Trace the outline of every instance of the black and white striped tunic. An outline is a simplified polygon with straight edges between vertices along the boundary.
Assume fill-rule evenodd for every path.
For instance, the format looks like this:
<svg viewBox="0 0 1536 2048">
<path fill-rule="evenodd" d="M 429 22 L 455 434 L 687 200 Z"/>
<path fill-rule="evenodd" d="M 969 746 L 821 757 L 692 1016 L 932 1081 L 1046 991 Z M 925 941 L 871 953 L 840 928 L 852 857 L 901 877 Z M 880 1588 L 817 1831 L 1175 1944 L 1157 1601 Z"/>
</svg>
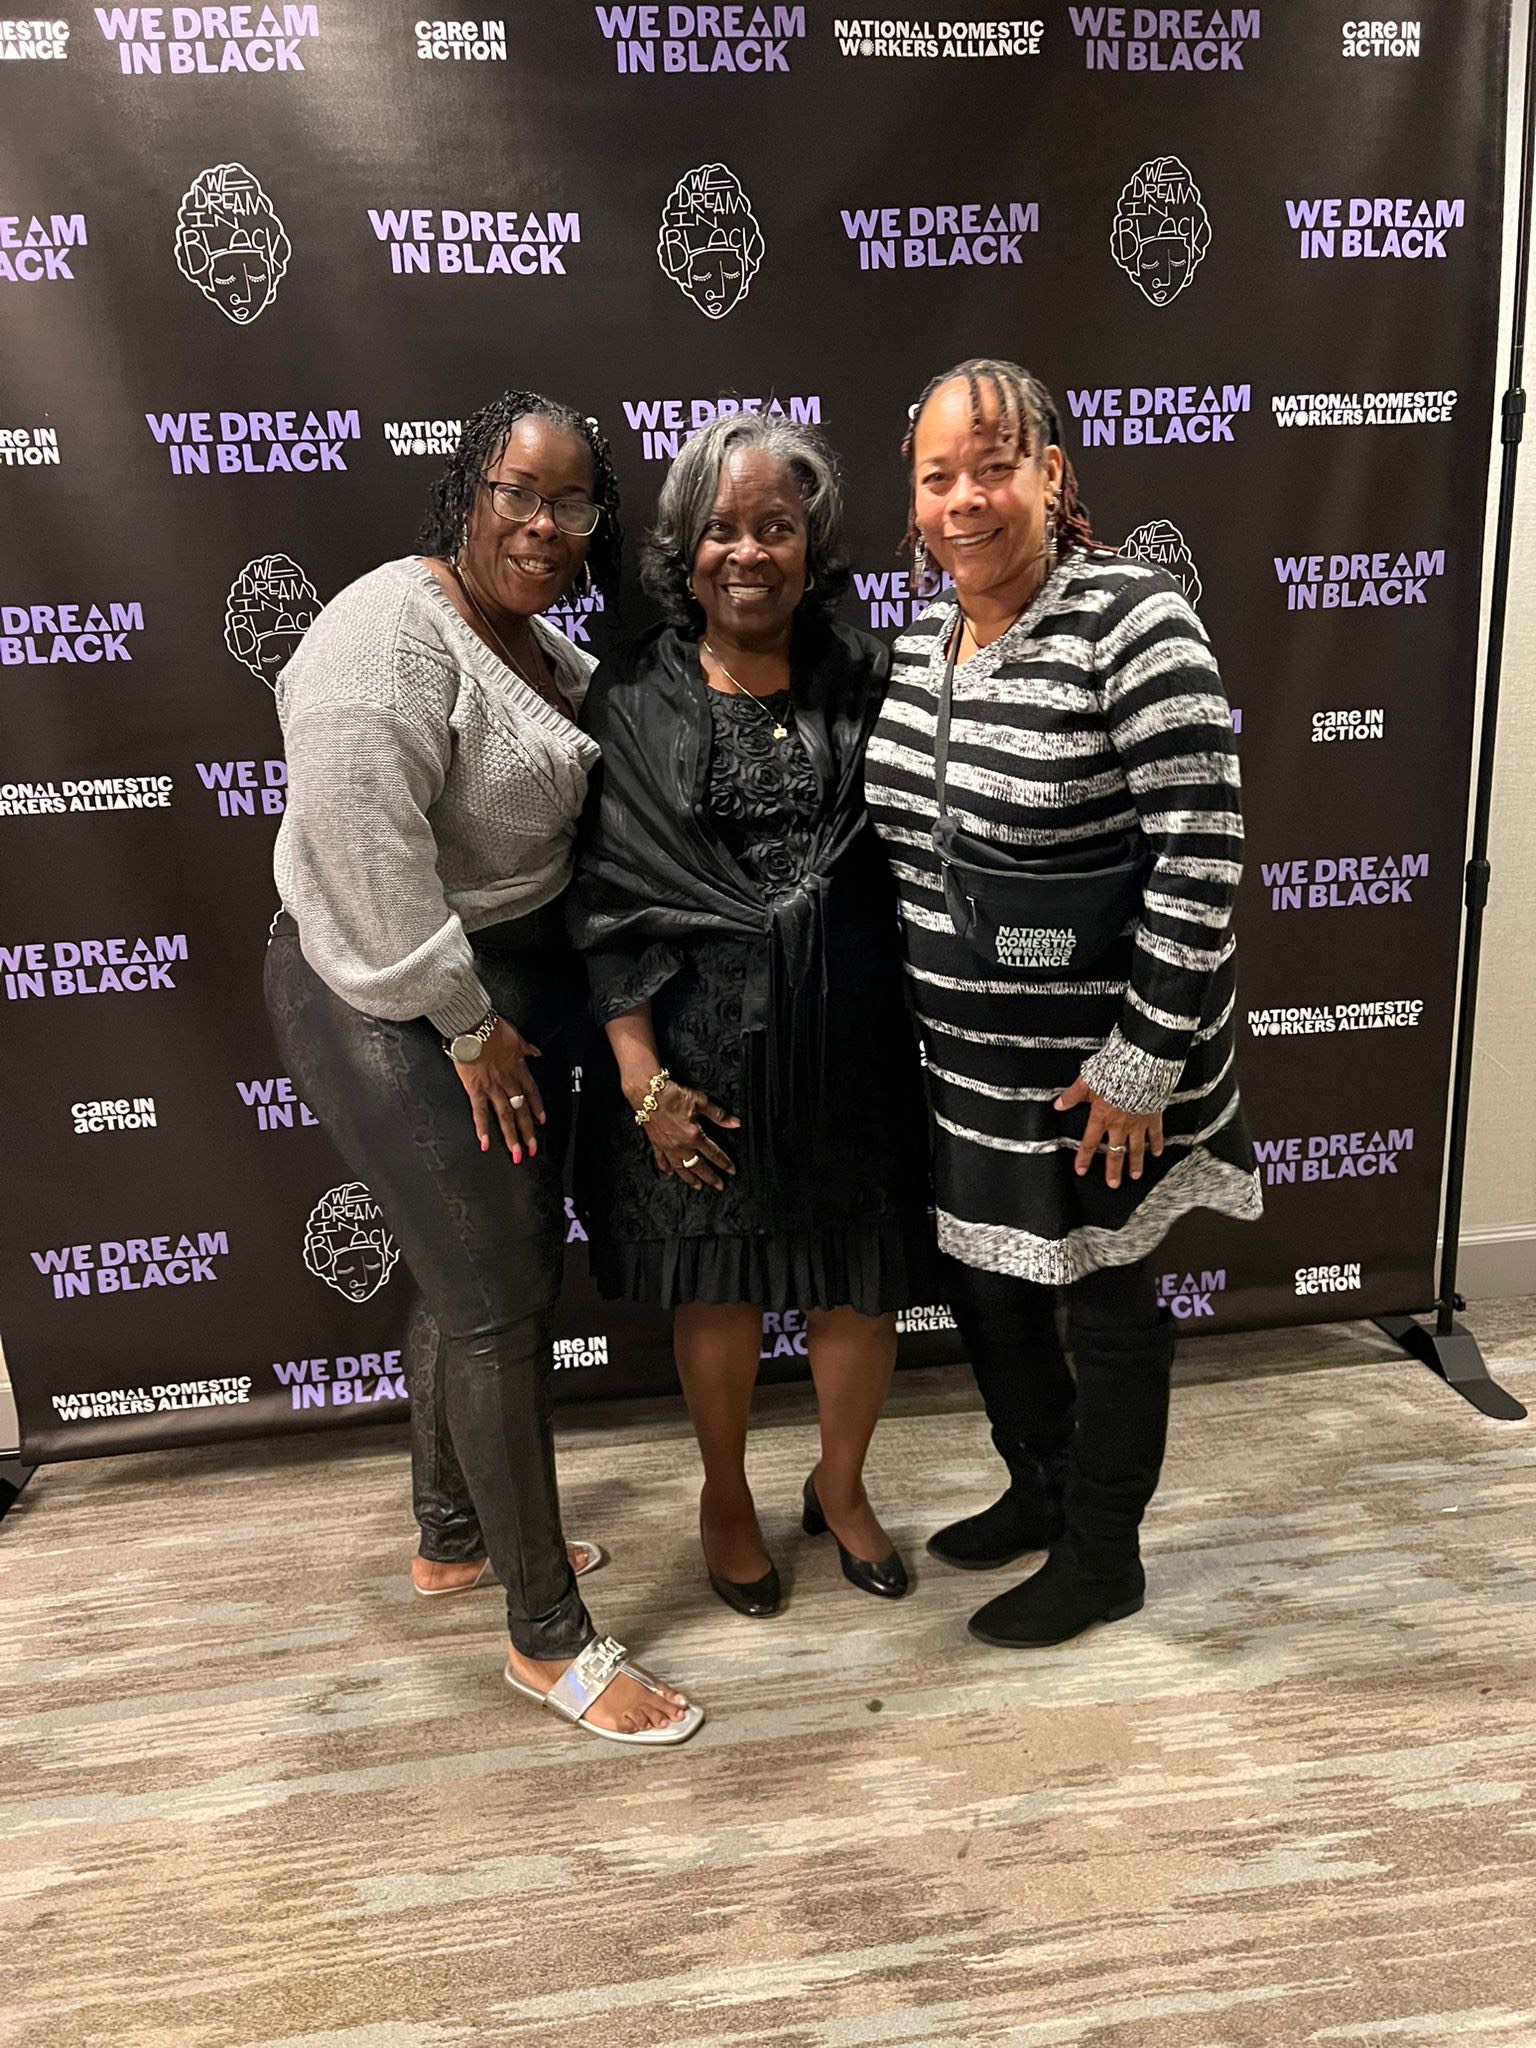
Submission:
<svg viewBox="0 0 1536 2048">
<path fill-rule="evenodd" d="M 1228 928 L 1243 850 L 1238 768 L 1228 707 L 1203 628 L 1178 588 L 1163 571 L 1112 555 L 1070 555 L 1013 628 L 955 671 L 946 803 L 962 829 L 1003 847 L 1106 846 L 1139 822 L 1155 854 L 1140 915 L 1087 979 L 988 965 L 952 929 L 930 832 L 936 813 L 935 720 L 954 603 L 941 598 L 896 642 L 891 688 L 867 754 L 867 801 L 899 882 L 908 971 L 925 1044 L 936 1133 L 936 1197 L 941 1245 L 965 1264 L 1059 1286 L 1150 1253 L 1180 1214 L 1204 1206 L 1244 1219 L 1259 1215 L 1262 1197 L 1234 1074 L 1236 944 Z M 1165 1150 L 1139 1181 L 1108 1190 L 1100 1163 L 1084 1178 L 1072 1166 L 1087 1111 L 1055 1112 L 1053 1099 L 1079 1076 L 1124 1110 L 1164 1114 Z"/>
</svg>

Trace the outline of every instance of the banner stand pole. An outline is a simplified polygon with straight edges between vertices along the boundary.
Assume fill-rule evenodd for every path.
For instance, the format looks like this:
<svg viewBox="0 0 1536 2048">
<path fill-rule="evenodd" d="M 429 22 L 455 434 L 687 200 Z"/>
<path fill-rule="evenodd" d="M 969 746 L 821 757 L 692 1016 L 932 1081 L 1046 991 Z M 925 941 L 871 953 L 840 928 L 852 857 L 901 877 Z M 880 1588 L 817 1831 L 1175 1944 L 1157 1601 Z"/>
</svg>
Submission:
<svg viewBox="0 0 1536 2048">
<path fill-rule="evenodd" d="M 14 1504 L 34 1474 L 35 1468 L 22 1462 L 19 1458 L 0 1458 L 0 1520 Z"/>
<path fill-rule="evenodd" d="M 1490 881 L 1488 849 L 1509 574 L 1515 514 L 1515 487 L 1527 397 L 1522 385 L 1531 235 L 1536 118 L 1536 24 L 1527 16 L 1521 158 L 1509 379 L 1501 406 L 1503 452 L 1492 571 L 1489 625 L 1473 823 L 1464 889 L 1466 919 L 1448 1143 L 1441 1268 L 1433 1326 L 1404 1315 L 1376 1318 L 1377 1326 L 1405 1350 L 1442 1376 L 1450 1387 L 1486 1415 L 1501 1420 L 1524 1420 L 1528 1410 L 1489 1376 L 1475 1336 L 1455 1316 L 1466 1305 L 1456 1286 L 1472 1077 L 1472 1061 L 1483 917 Z"/>
</svg>

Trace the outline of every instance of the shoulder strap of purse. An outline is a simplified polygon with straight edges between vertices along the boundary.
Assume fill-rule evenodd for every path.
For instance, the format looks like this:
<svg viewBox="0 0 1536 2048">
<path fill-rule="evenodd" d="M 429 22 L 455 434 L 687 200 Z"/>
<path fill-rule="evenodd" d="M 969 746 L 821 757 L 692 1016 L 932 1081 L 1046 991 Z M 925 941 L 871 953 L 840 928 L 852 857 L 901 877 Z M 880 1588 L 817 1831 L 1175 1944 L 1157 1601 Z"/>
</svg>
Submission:
<svg viewBox="0 0 1536 2048">
<path fill-rule="evenodd" d="M 950 729 L 953 682 L 959 645 L 964 631 L 964 620 L 957 605 L 955 617 L 950 633 L 937 714 L 935 752 L 937 788 L 937 812 L 940 819 L 947 814 L 946 797 L 946 776 Z"/>
</svg>

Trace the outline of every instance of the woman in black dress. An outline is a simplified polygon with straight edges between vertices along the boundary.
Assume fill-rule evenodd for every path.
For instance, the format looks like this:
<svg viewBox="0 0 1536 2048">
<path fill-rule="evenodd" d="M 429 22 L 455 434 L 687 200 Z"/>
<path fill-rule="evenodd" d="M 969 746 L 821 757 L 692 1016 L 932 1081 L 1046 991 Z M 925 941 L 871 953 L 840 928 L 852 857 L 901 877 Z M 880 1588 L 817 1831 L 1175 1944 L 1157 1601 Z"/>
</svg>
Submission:
<svg viewBox="0 0 1536 2048">
<path fill-rule="evenodd" d="M 676 1361 L 704 1460 L 700 1538 L 712 1586 L 738 1612 L 772 1614 L 781 1597 L 744 1470 L 745 1441 L 766 1310 L 803 1309 L 821 1422 L 821 1459 L 804 1487 L 804 1527 L 836 1536 L 846 1576 L 864 1590 L 891 1598 L 907 1590 L 905 1567 L 864 1494 L 862 1466 L 895 1361 L 895 1311 L 932 1297 L 921 1078 L 903 996 L 894 887 L 863 807 L 863 754 L 887 681 L 886 648 L 829 616 L 846 580 L 837 471 L 817 438 L 775 416 L 721 419 L 687 444 L 664 483 L 645 573 L 670 620 L 599 667 L 582 715 L 603 759 L 582 831 L 570 912 L 615 1058 L 584 1087 L 578 1179 L 601 1291 L 673 1310 Z"/>
</svg>

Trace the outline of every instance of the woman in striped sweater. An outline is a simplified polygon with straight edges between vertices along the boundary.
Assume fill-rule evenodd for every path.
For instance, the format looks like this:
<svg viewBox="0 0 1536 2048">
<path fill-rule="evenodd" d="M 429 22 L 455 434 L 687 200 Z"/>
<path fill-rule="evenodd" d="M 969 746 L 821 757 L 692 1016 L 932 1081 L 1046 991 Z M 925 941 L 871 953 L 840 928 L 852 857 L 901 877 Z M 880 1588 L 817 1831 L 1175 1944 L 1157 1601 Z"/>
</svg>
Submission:
<svg viewBox="0 0 1536 2048">
<path fill-rule="evenodd" d="M 1045 1566 L 972 1617 L 973 1635 L 1009 1648 L 1057 1642 L 1141 1608 L 1145 1587 L 1136 1531 L 1160 1476 L 1174 1339 L 1147 1261 L 1177 1217 L 1197 1207 L 1253 1219 L 1262 1201 L 1234 1075 L 1235 957 L 1229 921 L 1242 855 L 1237 766 L 1228 708 L 1203 629 L 1175 584 L 1159 570 L 1119 557 L 1093 540 L 1047 390 L 1015 363 L 973 360 L 932 380 L 914 410 L 907 439 L 915 588 L 935 563 L 955 584 L 896 643 L 893 680 L 866 759 L 867 802 L 898 876 L 911 989 L 926 1048 L 933 1113 L 938 1234 L 951 1263 L 952 1301 L 1010 1483 L 993 1507 L 940 1531 L 927 1546 L 943 1562 L 980 1570 L 1048 1549 Z M 991 925 L 964 890 L 982 869 L 1103 866 L 1130 862 L 1129 902 L 1097 943 L 1050 914 Z M 1056 1289 L 1065 1289 L 1074 1377 L 1056 1332 Z M 1104 894 L 1102 874 L 1051 888 Z M 939 742 L 950 660 L 948 739 Z"/>
</svg>

